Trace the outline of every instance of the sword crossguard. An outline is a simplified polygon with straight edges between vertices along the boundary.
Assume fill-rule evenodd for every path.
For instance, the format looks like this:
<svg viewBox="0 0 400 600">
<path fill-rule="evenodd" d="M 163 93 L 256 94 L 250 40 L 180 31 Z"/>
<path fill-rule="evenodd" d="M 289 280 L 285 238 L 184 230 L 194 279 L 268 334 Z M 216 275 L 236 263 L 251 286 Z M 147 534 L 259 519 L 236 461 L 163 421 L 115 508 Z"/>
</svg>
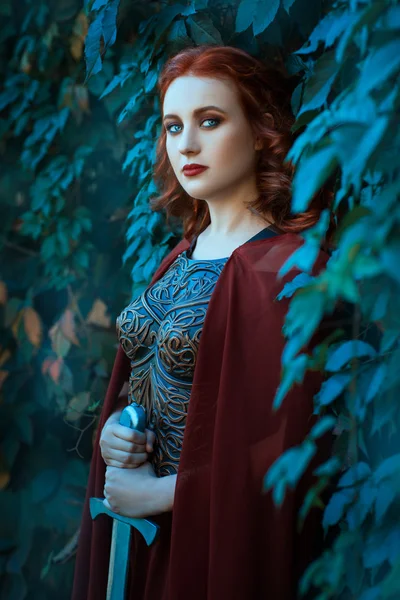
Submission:
<svg viewBox="0 0 400 600">
<path fill-rule="evenodd" d="M 103 503 L 103 499 L 91 497 L 89 502 L 91 518 L 96 519 L 101 514 L 105 514 L 138 530 L 145 540 L 147 545 L 149 546 L 157 539 L 159 532 L 159 526 L 148 519 L 142 518 L 131 518 L 123 516 L 108 509 Z"/>
</svg>

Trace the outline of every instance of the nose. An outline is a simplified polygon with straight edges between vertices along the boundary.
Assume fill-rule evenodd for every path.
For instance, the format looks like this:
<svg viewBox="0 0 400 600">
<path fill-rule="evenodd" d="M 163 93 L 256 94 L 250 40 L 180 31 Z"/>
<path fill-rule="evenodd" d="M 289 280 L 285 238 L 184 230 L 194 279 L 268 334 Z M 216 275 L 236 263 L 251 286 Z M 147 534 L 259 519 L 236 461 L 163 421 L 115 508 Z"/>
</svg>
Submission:
<svg viewBox="0 0 400 600">
<path fill-rule="evenodd" d="M 191 154 L 195 153 L 196 154 L 200 152 L 200 143 L 194 127 L 185 126 L 183 130 L 179 136 L 178 144 L 178 148 L 179 152 L 183 155 Z"/>
</svg>

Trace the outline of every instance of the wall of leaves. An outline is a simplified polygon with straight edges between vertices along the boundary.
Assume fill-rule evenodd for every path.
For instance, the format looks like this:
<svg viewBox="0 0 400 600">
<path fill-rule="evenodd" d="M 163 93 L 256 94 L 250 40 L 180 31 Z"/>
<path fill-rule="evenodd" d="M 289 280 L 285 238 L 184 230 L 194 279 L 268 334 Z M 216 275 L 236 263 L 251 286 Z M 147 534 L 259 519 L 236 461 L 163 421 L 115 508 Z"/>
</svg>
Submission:
<svg viewBox="0 0 400 600">
<path fill-rule="evenodd" d="M 301 582 L 304 591 L 314 584 L 320 598 L 394 599 L 400 597 L 400 500 L 399 363 L 400 210 L 399 201 L 400 6 L 398 0 L 194 0 L 188 1 L 96 0 L 3 0 L 0 7 L 0 209 L 1 213 L 0 302 L 0 600 L 70 598 L 74 562 L 73 557 L 95 427 L 116 350 L 115 319 L 122 307 L 145 286 L 161 259 L 180 237 L 179 224 L 166 225 L 163 215 L 150 213 L 147 200 L 155 190 L 151 178 L 156 138 L 161 127 L 155 84 L 164 58 L 187 45 L 207 43 L 239 46 L 258 56 L 284 63 L 289 73 L 300 77 L 292 99 L 297 129 L 303 128 L 289 155 L 297 166 L 292 209 L 301 212 L 327 178 L 336 175 L 335 214 L 340 216 L 335 248 L 326 271 L 315 280 L 309 275 L 329 219 L 325 211 L 317 225 L 305 234 L 305 244 L 282 270 L 295 263 L 305 273 L 282 292 L 292 298 L 285 326 L 288 342 L 283 360 L 283 379 L 274 401 L 278 407 L 293 384 L 302 380 L 306 368 L 326 369 L 326 379 L 314 405 L 321 419 L 306 441 L 281 457 L 266 475 L 265 484 L 279 505 L 288 486 L 295 486 L 312 457 L 316 438 L 334 427 L 339 440 L 337 455 L 319 469 L 318 482 L 305 498 L 302 518 L 334 477 L 340 481 L 324 512 L 324 527 L 338 527 L 334 544 L 310 568 Z M 350 340 L 341 327 L 309 357 L 298 353 L 339 299 L 352 306 Z M 372 340 L 364 335 L 373 326 L 381 333 Z"/>
</svg>

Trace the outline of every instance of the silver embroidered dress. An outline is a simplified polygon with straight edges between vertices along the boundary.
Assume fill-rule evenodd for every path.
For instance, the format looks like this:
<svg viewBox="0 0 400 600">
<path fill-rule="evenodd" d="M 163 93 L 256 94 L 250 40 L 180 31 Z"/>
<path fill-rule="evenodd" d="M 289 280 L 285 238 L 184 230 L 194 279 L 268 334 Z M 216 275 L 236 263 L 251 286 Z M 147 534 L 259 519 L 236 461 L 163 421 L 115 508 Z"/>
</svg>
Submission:
<svg viewBox="0 0 400 600">
<path fill-rule="evenodd" d="M 125 308 L 116 320 L 117 332 L 121 345 L 131 361 L 131 372 L 129 382 L 129 402 L 135 401 L 146 408 L 147 426 L 155 431 L 157 437 L 152 460 L 155 471 L 158 477 L 177 473 L 197 353 L 202 329 L 211 294 L 228 258 L 210 260 L 189 258 L 188 250 L 180 254 L 162 277 Z"/>
</svg>

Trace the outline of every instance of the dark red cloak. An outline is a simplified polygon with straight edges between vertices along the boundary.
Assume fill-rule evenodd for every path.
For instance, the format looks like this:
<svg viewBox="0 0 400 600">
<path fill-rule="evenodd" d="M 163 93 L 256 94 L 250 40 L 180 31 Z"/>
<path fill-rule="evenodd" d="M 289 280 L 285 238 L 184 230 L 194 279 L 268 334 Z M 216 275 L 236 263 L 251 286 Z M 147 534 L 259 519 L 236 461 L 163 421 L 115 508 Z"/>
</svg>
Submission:
<svg viewBox="0 0 400 600">
<path fill-rule="evenodd" d="M 137 533 L 132 544 L 128 600 L 292 600 L 297 597 L 297 583 L 304 569 L 320 552 L 322 541 L 321 510 L 313 508 L 300 535 L 296 533 L 296 517 L 306 491 L 313 481 L 312 470 L 331 455 L 331 435 L 326 435 L 319 443 L 318 454 L 294 491 L 287 492 L 284 503 L 279 509 L 274 506 L 271 493 L 262 493 L 263 478 L 268 468 L 284 450 L 301 442 L 314 423 L 313 398 L 321 385 L 322 374 L 309 371 L 302 385 L 291 390 L 275 414 L 271 408 L 281 371 L 281 355 L 285 342 L 281 331 L 289 300 L 273 301 L 285 283 L 297 274 L 294 268 L 279 282 L 276 277 L 281 265 L 304 240 L 296 234 L 283 234 L 270 238 L 246 243 L 233 252 L 218 280 L 208 307 L 197 358 L 177 481 L 173 513 L 165 513 L 154 518 L 161 526 L 161 538 L 149 549 Z M 99 435 L 105 421 L 113 411 L 120 391 L 130 372 L 130 362 L 119 346 L 104 404 L 93 454 L 76 563 L 72 600 L 101 600 L 105 598 L 112 522 L 105 515 L 92 522 L 88 508 L 88 497 L 103 495 L 105 468 L 99 449 Z M 188 240 L 182 240 L 160 265 L 151 283 L 159 279 L 180 253 L 189 247 Z M 314 269 L 314 275 L 325 265 L 328 255 L 321 251 Z"/>
</svg>

